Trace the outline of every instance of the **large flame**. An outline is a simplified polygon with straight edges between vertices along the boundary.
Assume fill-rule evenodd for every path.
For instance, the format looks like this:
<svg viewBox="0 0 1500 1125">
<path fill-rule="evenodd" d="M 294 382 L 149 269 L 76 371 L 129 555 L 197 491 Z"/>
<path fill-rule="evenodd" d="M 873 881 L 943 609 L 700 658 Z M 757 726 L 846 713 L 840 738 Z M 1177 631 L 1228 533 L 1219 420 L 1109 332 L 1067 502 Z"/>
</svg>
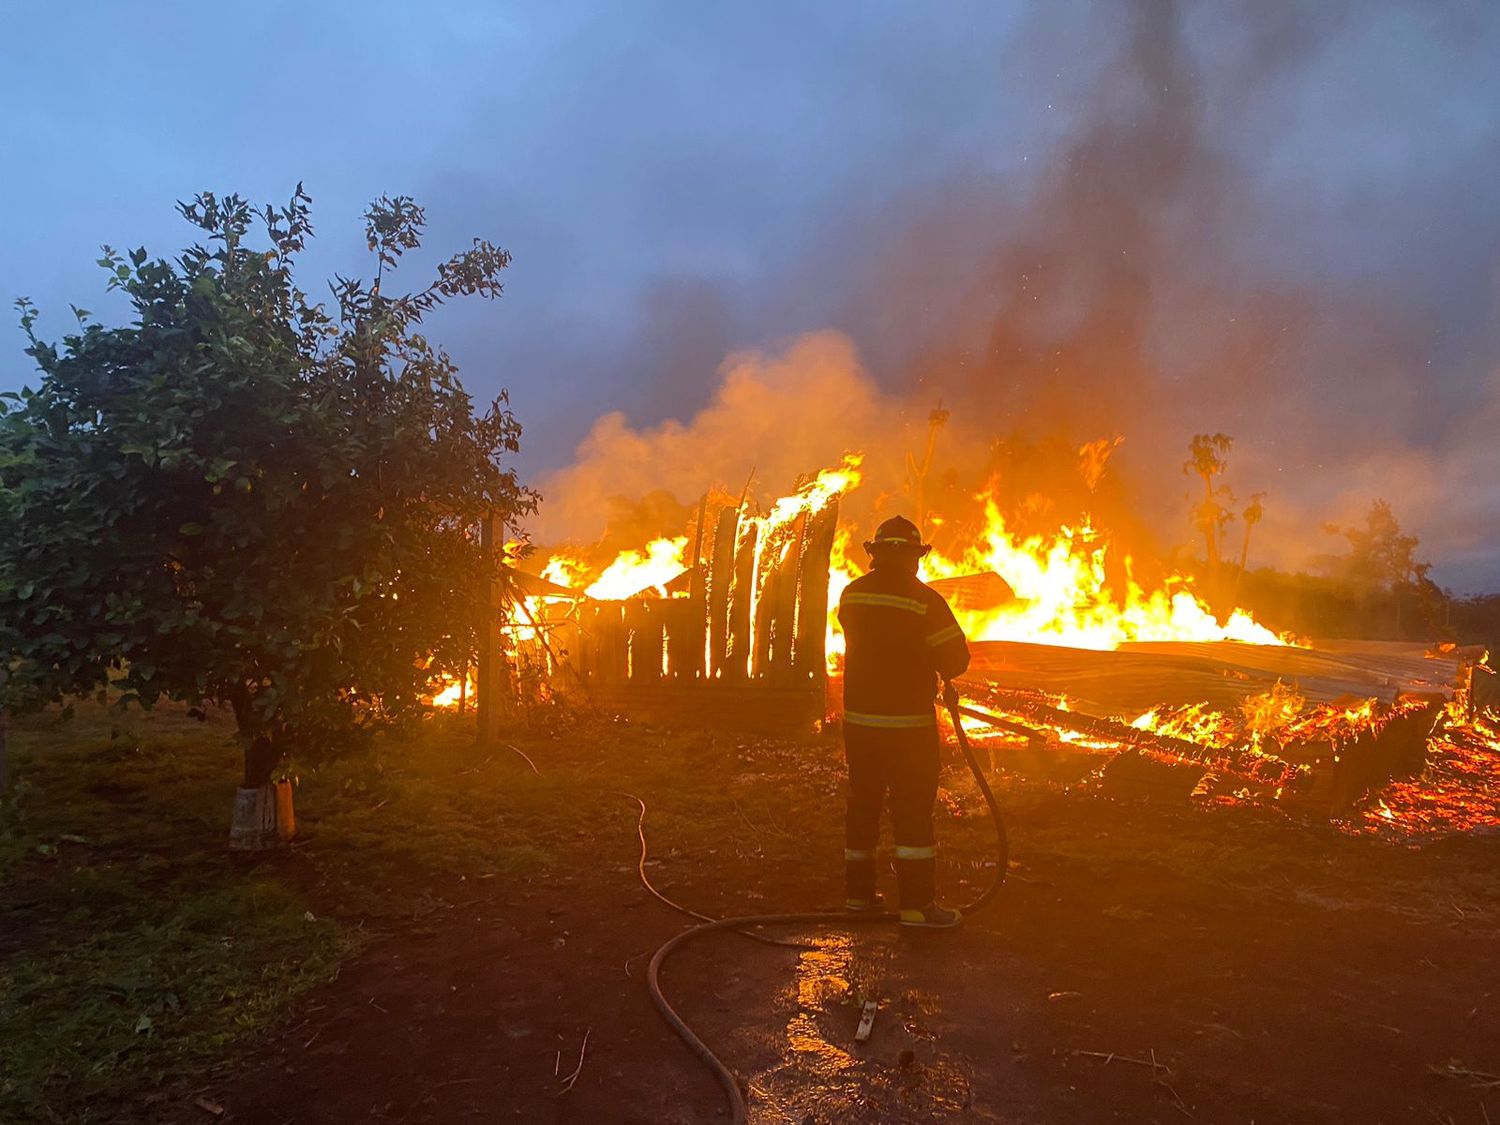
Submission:
<svg viewBox="0 0 1500 1125">
<path fill-rule="evenodd" d="M 1188 577 L 1174 576 L 1150 591 L 1136 581 L 1129 556 L 1110 561 L 1110 541 L 1086 522 L 1077 528 L 1061 527 L 1049 534 L 1020 537 L 1010 531 L 993 494 L 979 496 L 984 512 L 983 529 L 966 548 L 949 556 L 935 551 L 923 560 L 921 576 L 928 581 L 973 575 L 998 574 L 1016 596 L 997 605 L 955 605 L 955 613 L 970 640 L 1012 640 L 1093 649 L 1112 649 L 1131 641 L 1233 641 L 1274 645 L 1287 643 L 1237 608 L 1221 623 L 1207 605 L 1192 593 Z M 624 549 L 602 570 L 585 562 L 583 553 L 565 548 L 553 553 L 540 569 L 541 578 L 600 600 L 622 600 L 649 592 L 668 597 L 668 585 L 688 568 L 688 536 L 654 539 L 642 549 Z M 795 548 L 787 529 L 799 518 L 816 514 L 863 482 L 862 455 L 854 453 L 772 504 L 764 516 L 741 515 L 740 535 L 756 534 L 756 574 L 764 571 L 766 550 L 784 553 Z M 837 605 L 845 587 L 864 570 L 851 545 L 859 541 L 856 528 L 846 522 L 837 528 L 831 550 L 825 652 L 830 673 L 842 664 L 845 641 L 837 619 Z M 543 599 L 525 598 L 525 606 L 507 626 L 520 639 L 536 639 Z M 1101 464 L 1114 444 L 1102 444 L 1096 458 Z M 458 692 L 450 687 L 439 702 L 453 703 Z M 750 590 L 752 623 L 759 589 Z"/>
<path fill-rule="evenodd" d="M 1060 527 L 1055 534 L 1018 539 L 1010 532 L 994 498 L 985 496 L 985 529 L 976 542 L 954 559 L 934 551 L 923 560 L 922 576 L 929 580 L 988 573 L 997 574 L 1009 584 L 1017 599 L 1013 604 L 955 611 L 969 639 L 1026 641 L 1100 650 L 1133 641 L 1235 641 L 1276 646 L 1287 642 L 1259 624 L 1247 612 L 1236 608 L 1222 625 L 1204 603 L 1191 593 L 1187 577 L 1174 577 L 1158 588 L 1147 592 L 1132 576 L 1132 560 L 1126 555 L 1118 572 L 1125 574 L 1123 589 L 1111 587 L 1106 566 L 1109 544 L 1086 523 L 1078 528 Z"/>
<path fill-rule="evenodd" d="M 590 597 L 603 600 L 621 600 L 654 588 L 663 597 L 667 596 L 666 585 L 685 571 L 684 555 L 688 540 L 684 536 L 671 539 L 661 538 L 651 541 L 644 551 L 624 550 L 584 591 Z"/>
</svg>

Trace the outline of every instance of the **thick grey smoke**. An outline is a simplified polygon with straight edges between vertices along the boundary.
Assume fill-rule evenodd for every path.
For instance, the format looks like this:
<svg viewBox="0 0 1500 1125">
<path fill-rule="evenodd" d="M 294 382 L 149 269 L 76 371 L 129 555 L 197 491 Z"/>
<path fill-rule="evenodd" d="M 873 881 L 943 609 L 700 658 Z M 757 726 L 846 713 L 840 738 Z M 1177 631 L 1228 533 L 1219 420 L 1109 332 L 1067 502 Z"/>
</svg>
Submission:
<svg viewBox="0 0 1500 1125">
<path fill-rule="evenodd" d="M 858 452 L 867 441 L 900 442 L 901 422 L 859 363 L 850 340 L 834 332 L 806 336 L 778 354 L 735 354 L 724 361 L 713 400 L 692 418 L 637 430 L 618 411 L 600 417 L 578 449 L 576 464 L 541 481 L 546 501 L 534 525 L 537 541 L 547 543 L 569 538 L 590 542 L 604 530 L 612 497 L 641 497 L 662 488 L 688 504 L 711 488 L 737 495 L 749 482 L 754 497 L 763 500 L 787 493 L 802 475 L 839 464 L 846 452 Z"/>
<path fill-rule="evenodd" d="M 733 486 L 755 464 L 772 492 L 850 448 L 869 453 L 878 495 L 902 488 L 901 457 L 919 443 L 926 411 L 941 398 L 955 412 L 939 460 L 973 470 L 992 440 L 1016 433 L 1073 444 L 1117 434 L 1127 438 L 1113 465 L 1162 548 L 1191 539 L 1182 462 L 1192 433 L 1222 431 L 1236 438 L 1228 481 L 1241 494 L 1268 493 L 1253 560 L 1295 568 L 1336 547 L 1323 524 L 1354 522 L 1374 497 L 1388 498 L 1443 580 L 1469 586 L 1500 580 L 1485 547 L 1500 539 L 1500 502 L 1490 498 L 1496 474 L 1495 289 L 1471 316 L 1478 330 L 1466 338 L 1434 341 L 1435 306 L 1453 296 L 1415 261 L 1400 287 L 1362 264 L 1390 224 L 1432 222 L 1420 213 L 1307 212 L 1296 185 L 1315 170 L 1298 165 L 1297 113 L 1343 115 L 1306 100 L 1320 91 L 1340 105 L 1360 92 L 1341 88 L 1351 42 L 1367 52 L 1394 51 L 1406 20 L 1420 24 L 1385 78 L 1398 91 L 1453 51 L 1495 38 L 1498 21 L 1469 9 L 1355 3 L 1231 4 L 1208 12 L 1174 0 L 1136 0 L 1126 5 L 1049 5 L 1019 30 L 997 68 L 1032 68 L 1055 87 L 1067 124 L 1021 163 L 941 169 L 891 201 L 844 208 L 771 284 L 734 296 L 700 290 L 659 293 L 645 347 L 625 366 L 656 375 L 653 406 L 684 420 L 636 430 L 617 414 L 602 419 L 579 451 L 579 465 L 543 483 L 549 498 L 542 531 L 585 533 L 600 492 L 666 487 L 688 500 L 710 482 Z M 725 364 L 713 402 L 694 422 L 692 365 L 723 338 L 754 338 L 763 326 L 843 332 Z M 1078 80 L 1040 72 L 1064 56 L 1074 50 Z"/>
</svg>

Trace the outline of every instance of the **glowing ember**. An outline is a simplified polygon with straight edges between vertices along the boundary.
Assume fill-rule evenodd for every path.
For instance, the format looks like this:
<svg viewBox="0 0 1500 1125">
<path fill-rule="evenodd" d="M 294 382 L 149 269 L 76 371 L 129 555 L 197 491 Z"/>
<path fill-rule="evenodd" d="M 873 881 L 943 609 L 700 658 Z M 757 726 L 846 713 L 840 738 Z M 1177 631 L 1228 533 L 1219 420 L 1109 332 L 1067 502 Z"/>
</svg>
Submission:
<svg viewBox="0 0 1500 1125">
<path fill-rule="evenodd" d="M 1500 832 L 1500 720 L 1490 717 L 1453 722 L 1429 743 L 1425 770 L 1419 779 L 1395 782 L 1370 802 L 1351 826 L 1357 831 L 1386 835 L 1417 836 Z"/>
<path fill-rule="evenodd" d="M 1244 739 L 1231 717 L 1204 704 L 1194 704 L 1180 707 L 1157 707 L 1136 718 L 1130 725 L 1135 729 L 1152 732 L 1225 751 Z"/>
<path fill-rule="evenodd" d="M 1257 745 L 1261 739 L 1273 736 L 1296 720 L 1306 708 L 1306 700 L 1296 688 L 1285 684 L 1279 678 L 1270 691 L 1247 699 L 1241 704 L 1241 713 L 1247 730 Z"/>
</svg>

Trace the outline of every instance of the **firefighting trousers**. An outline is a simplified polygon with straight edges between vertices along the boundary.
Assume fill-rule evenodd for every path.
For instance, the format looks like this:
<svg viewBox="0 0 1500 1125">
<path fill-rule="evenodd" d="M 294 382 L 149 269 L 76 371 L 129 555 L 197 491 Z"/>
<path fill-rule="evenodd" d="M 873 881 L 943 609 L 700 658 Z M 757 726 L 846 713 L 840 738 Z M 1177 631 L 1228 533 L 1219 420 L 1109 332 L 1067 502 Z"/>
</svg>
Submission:
<svg viewBox="0 0 1500 1125">
<path fill-rule="evenodd" d="M 881 815 L 889 795 L 901 909 L 922 909 L 934 902 L 936 889 L 933 808 L 938 786 L 939 746 L 937 727 L 910 729 L 880 729 L 845 725 L 844 734 L 849 783 L 846 825 L 846 891 L 851 907 L 873 902 L 876 882 L 876 862 Z"/>
</svg>

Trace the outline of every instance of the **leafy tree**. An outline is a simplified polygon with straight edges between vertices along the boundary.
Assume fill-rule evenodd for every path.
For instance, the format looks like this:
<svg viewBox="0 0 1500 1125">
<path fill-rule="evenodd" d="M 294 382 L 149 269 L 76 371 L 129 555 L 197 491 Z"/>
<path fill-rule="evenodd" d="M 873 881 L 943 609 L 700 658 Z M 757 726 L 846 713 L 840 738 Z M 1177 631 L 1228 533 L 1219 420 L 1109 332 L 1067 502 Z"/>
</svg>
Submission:
<svg viewBox="0 0 1500 1125">
<path fill-rule="evenodd" d="M 1234 517 L 1229 505 L 1233 503 L 1233 496 L 1227 486 L 1215 485 L 1215 478 L 1222 476 L 1227 468 L 1227 457 L 1234 439 L 1222 433 L 1195 435 L 1190 441 L 1189 458 L 1183 465 L 1183 473 L 1199 476 L 1204 486 L 1203 499 L 1193 507 L 1192 516 L 1194 525 L 1205 540 L 1209 588 L 1215 592 L 1218 588 L 1222 541 L 1228 525 Z"/>
<path fill-rule="evenodd" d="M 1237 606 L 1241 584 L 1247 570 L 1250 544 L 1254 527 L 1264 518 L 1264 491 L 1252 494 L 1248 503 L 1241 513 L 1241 518 L 1244 525 L 1244 531 L 1238 565 L 1236 569 L 1230 598 L 1231 604 Z"/>
<path fill-rule="evenodd" d="M 245 748 L 245 786 L 261 786 L 291 751 L 329 748 L 421 713 L 421 699 L 439 677 L 456 673 L 475 651 L 483 608 L 474 594 L 495 562 L 483 557 L 472 529 L 490 512 L 508 520 L 534 512 L 537 498 L 504 463 L 518 448 L 520 429 L 504 394 L 477 413 L 450 357 L 420 334 L 424 316 L 452 297 L 498 297 L 510 254 L 482 240 L 439 265 L 431 285 L 393 297 L 382 288 L 405 252 L 419 246 L 425 213 L 409 197 L 381 198 L 363 216 L 376 280 L 335 279 L 335 312 L 311 301 L 294 279 L 296 260 L 312 233 L 309 198 L 299 185 L 288 206 L 254 211 L 241 197 L 203 194 L 178 209 L 207 239 L 169 260 L 105 249 L 99 263 L 131 303 L 130 323 L 107 329 L 76 308 L 79 327 L 58 345 L 37 338 L 35 307 L 17 302 L 41 382 L 0 406 L 0 656 L 9 673 L 2 700 L 12 706 L 37 706 L 116 685 L 126 701 L 213 701 L 232 707 Z"/>
<path fill-rule="evenodd" d="M 1341 576 L 1363 598 L 1368 599 L 1378 594 L 1392 594 L 1397 630 L 1401 628 L 1403 594 L 1414 599 L 1421 617 L 1434 626 L 1447 599 L 1429 576 L 1431 564 L 1416 557 L 1419 537 L 1404 534 L 1389 502 L 1378 498 L 1373 501 L 1362 525 L 1343 528 L 1328 524 L 1325 529 L 1346 539 L 1350 547 L 1349 554 L 1340 561 Z"/>
<path fill-rule="evenodd" d="M 1404 534 L 1388 501 L 1375 499 L 1366 515 L 1364 525 L 1344 528 L 1329 525 L 1328 530 L 1345 538 L 1351 547 L 1343 563 L 1343 576 L 1361 592 L 1387 591 L 1401 586 L 1414 584 L 1427 575 L 1431 565 L 1416 560 L 1415 553 L 1419 543 L 1418 537 Z"/>
</svg>

